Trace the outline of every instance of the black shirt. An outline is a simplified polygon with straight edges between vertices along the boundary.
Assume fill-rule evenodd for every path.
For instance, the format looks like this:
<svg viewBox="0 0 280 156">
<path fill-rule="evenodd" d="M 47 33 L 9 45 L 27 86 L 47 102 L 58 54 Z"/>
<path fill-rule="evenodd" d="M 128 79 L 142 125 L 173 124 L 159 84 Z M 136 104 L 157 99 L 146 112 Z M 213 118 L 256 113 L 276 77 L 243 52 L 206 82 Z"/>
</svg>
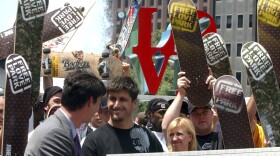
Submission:
<svg viewBox="0 0 280 156">
<path fill-rule="evenodd" d="M 196 149 L 201 150 L 211 150 L 224 149 L 223 141 L 222 140 L 222 136 L 220 132 L 219 133 L 215 132 L 211 132 L 210 134 L 202 136 L 198 136 L 198 135 L 196 136 L 198 144 L 198 148 Z"/>
<path fill-rule="evenodd" d="M 162 146 L 154 134 L 147 129 L 135 124 L 131 129 L 121 129 L 113 127 L 108 124 L 105 125 L 90 133 L 88 135 L 86 138 L 82 148 L 84 155 L 85 156 L 89 155 L 94 156 L 104 156 L 107 154 L 112 154 L 133 153 L 138 153 L 159 152 L 163 152 Z"/>
</svg>

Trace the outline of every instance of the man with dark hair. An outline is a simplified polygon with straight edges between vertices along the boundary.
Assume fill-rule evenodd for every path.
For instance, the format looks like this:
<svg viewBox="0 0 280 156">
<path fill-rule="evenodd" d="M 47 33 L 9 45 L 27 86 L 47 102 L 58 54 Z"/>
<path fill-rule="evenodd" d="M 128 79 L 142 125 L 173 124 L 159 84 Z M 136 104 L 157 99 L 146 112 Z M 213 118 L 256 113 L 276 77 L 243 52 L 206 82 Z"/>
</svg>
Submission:
<svg viewBox="0 0 280 156">
<path fill-rule="evenodd" d="M 109 82 L 107 87 L 108 105 L 109 110 L 110 114 L 110 118 L 107 124 L 90 133 L 86 138 L 82 148 L 85 156 L 89 155 L 92 156 L 104 156 L 107 154 L 138 153 L 157 152 L 162 152 L 163 150 L 160 143 L 154 134 L 145 128 L 134 123 L 132 119 L 132 115 L 137 106 L 137 97 L 139 93 L 138 87 L 135 81 L 131 78 L 127 76 L 122 76 L 115 78 Z"/>
<path fill-rule="evenodd" d="M 148 118 L 148 121 L 147 126 L 150 130 L 158 132 L 162 132 L 161 124 L 162 122 L 163 117 L 170 104 L 164 99 L 160 98 L 157 98 L 150 100 L 148 104 L 145 112 Z"/>
<path fill-rule="evenodd" d="M 198 145 L 197 146 L 198 150 L 211 150 L 224 149 L 223 141 L 221 132 L 214 132 L 213 129 L 213 115 L 212 106 L 210 102 L 208 105 L 201 107 L 197 107 L 191 104 L 190 103 L 188 108 L 190 114 L 189 116 L 195 128 L 196 133 L 196 137 Z"/>
<path fill-rule="evenodd" d="M 106 89 L 102 81 L 98 79 L 95 75 L 89 72 L 85 71 L 78 70 L 68 74 L 64 81 L 64 85 L 62 94 L 62 98 L 61 102 L 62 104 L 61 108 L 56 111 L 52 116 L 47 119 L 35 129 L 34 133 L 27 145 L 25 151 L 25 155 L 32 155 L 36 156 L 47 155 L 54 155 L 81 156 L 82 154 L 78 136 L 75 128 L 79 128 L 81 124 L 89 122 L 94 112 L 98 111 L 102 96 L 106 94 Z"/>
<path fill-rule="evenodd" d="M 147 106 L 146 111 L 147 119 L 148 117 L 147 128 L 148 128 L 154 133 L 160 142 L 164 151 L 168 152 L 168 149 L 166 145 L 166 141 L 164 136 L 162 132 L 162 126 L 161 128 L 163 118 L 165 114 L 166 111 L 170 105 L 165 99 L 160 98 L 156 98 L 151 100 L 150 100 Z"/>
<path fill-rule="evenodd" d="M 49 114 L 50 110 L 55 107 L 57 106 L 61 106 L 62 89 L 63 88 L 57 87 L 59 86 L 55 86 L 45 89 L 43 97 L 43 100 L 42 105 L 45 111 L 45 119 L 49 117 L 51 115 L 53 114 Z"/>
</svg>

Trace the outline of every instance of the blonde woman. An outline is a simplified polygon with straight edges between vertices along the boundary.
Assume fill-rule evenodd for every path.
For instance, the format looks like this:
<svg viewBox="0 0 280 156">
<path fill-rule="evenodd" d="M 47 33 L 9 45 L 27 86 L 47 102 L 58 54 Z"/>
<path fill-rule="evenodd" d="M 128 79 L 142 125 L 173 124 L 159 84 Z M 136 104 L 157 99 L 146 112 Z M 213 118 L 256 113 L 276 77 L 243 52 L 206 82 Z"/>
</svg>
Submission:
<svg viewBox="0 0 280 156">
<path fill-rule="evenodd" d="M 169 151 L 173 152 L 178 151 L 192 151 L 197 149 L 197 144 L 195 130 L 193 125 L 191 121 L 187 118 L 177 117 L 179 118 L 175 118 L 169 125 L 167 129 L 167 142 L 169 150 Z"/>
</svg>

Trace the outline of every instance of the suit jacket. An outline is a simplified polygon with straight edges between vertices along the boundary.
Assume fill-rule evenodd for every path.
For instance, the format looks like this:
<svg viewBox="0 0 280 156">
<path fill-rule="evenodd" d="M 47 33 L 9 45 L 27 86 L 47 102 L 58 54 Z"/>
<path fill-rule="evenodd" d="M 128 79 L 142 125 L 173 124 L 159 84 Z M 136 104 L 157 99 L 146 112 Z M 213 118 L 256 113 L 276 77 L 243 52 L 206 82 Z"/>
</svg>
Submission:
<svg viewBox="0 0 280 156">
<path fill-rule="evenodd" d="M 75 156 L 76 154 L 75 144 L 71 130 L 71 129 L 66 118 L 62 112 L 60 111 L 62 110 L 57 110 L 52 116 L 47 119 L 34 130 L 34 134 L 33 135 L 30 139 L 26 147 L 24 156 L 48 156 L 52 155 L 59 156 Z"/>
</svg>

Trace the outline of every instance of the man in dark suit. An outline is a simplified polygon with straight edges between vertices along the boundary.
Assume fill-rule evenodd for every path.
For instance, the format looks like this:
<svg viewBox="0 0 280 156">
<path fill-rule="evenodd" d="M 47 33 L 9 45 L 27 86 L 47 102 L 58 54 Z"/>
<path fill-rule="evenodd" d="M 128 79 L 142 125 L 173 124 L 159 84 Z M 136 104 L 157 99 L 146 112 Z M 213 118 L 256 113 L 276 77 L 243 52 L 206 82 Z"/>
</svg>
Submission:
<svg viewBox="0 0 280 156">
<path fill-rule="evenodd" d="M 62 104 L 61 108 L 56 111 L 55 114 L 50 117 L 41 124 L 36 128 L 33 135 L 27 145 L 25 151 L 24 155 L 29 156 L 55 155 L 72 156 L 78 156 L 82 155 L 81 146 L 80 148 L 79 139 L 76 130 L 83 123 L 89 122 L 94 112 L 98 111 L 102 96 L 106 93 L 106 89 L 103 83 L 95 76 L 91 73 L 84 71 L 79 70 L 71 73 L 65 78 L 61 102 Z"/>
</svg>

